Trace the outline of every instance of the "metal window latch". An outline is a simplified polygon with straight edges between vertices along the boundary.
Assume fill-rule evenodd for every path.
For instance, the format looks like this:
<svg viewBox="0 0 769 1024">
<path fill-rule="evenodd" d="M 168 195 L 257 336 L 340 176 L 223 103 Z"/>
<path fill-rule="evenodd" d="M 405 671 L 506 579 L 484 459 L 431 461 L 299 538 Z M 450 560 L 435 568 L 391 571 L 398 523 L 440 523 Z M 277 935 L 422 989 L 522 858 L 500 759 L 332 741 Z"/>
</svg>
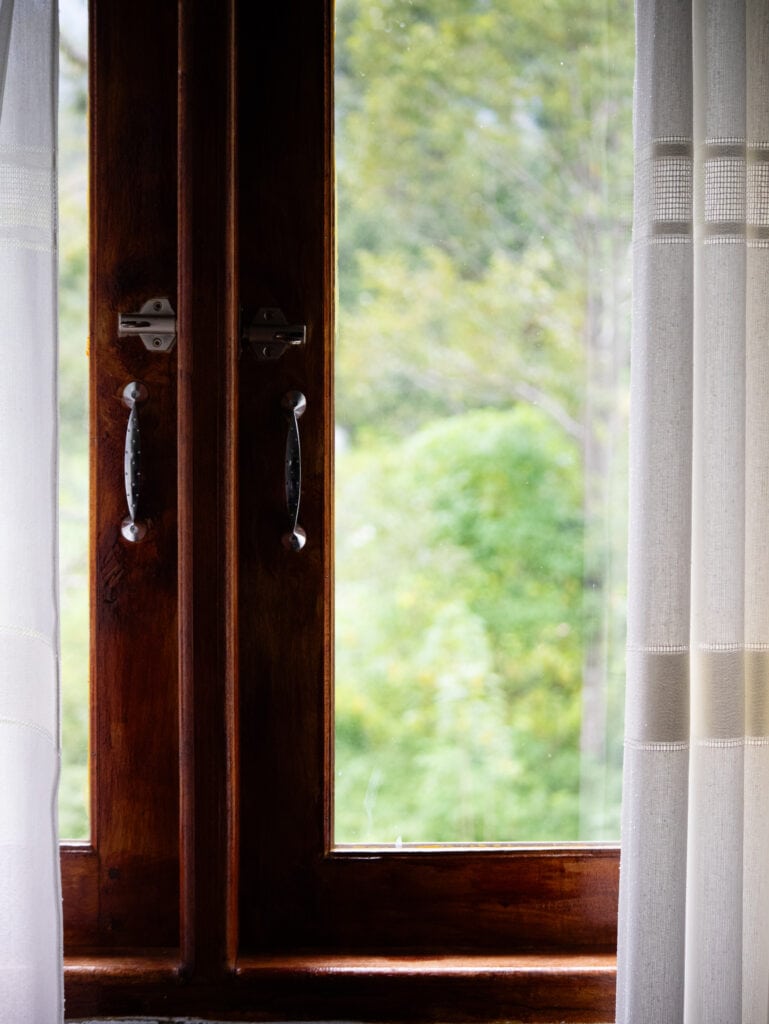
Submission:
<svg viewBox="0 0 769 1024">
<path fill-rule="evenodd" d="M 176 315 L 168 298 L 153 298 L 144 303 L 138 313 L 120 313 L 118 319 L 118 337 L 126 337 L 139 336 L 147 350 L 157 352 L 169 352 L 175 347 L 177 331 Z"/>
<path fill-rule="evenodd" d="M 306 341 L 306 324 L 289 324 L 283 312 L 277 308 L 260 308 L 249 324 L 242 329 L 242 344 L 250 349 L 260 361 L 275 360 L 281 357 L 287 348 L 304 345 Z"/>
</svg>

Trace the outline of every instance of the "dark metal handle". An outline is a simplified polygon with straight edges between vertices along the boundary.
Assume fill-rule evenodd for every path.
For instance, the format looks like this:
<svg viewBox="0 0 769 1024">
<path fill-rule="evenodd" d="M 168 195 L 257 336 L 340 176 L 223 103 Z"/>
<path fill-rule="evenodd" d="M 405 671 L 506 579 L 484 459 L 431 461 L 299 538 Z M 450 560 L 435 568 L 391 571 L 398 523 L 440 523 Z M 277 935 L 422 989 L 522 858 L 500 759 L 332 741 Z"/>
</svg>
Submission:
<svg viewBox="0 0 769 1024">
<path fill-rule="evenodd" d="M 131 542 L 141 541 L 147 533 L 147 524 L 138 518 L 139 514 L 142 478 L 141 443 L 138 408 L 148 397 L 148 390 L 141 382 L 132 381 L 124 389 L 122 395 L 123 401 L 130 411 L 127 427 L 124 454 L 124 470 L 125 490 L 128 512 L 121 524 L 122 537 Z"/>
<path fill-rule="evenodd" d="M 298 518 L 301 495 L 301 451 L 298 421 L 306 409 L 306 398 L 301 391 L 290 391 L 283 397 L 282 408 L 288 422 L 288 430 L 285 455 L 285 488 L 288 517 L 288 529 L 282 538 L 283 545 L 291 551 L 300 551 L 306 543 L 306 533 L 298 524 Z"/>
</svg>

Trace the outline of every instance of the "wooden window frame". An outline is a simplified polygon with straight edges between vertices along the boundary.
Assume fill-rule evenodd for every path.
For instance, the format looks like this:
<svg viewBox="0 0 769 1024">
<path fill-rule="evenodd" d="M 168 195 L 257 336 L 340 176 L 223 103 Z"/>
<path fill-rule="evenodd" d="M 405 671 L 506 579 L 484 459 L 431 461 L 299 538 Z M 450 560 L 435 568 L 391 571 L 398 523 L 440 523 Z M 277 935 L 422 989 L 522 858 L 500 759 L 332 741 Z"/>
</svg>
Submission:
<svg viewBox="0 0 769 1024">
<path fill-rule="evenodd" d="M 333 180 L 333 0 L 257 5 L 244 0 L 180 0 L 177 4 L 91 2 L 92 511 L 92 842 L 63 845 L 67 1016 L 134 1013 L 210 1015 L 223 1019 L 277 1019 L 606 1021 L 613 1015 L 618 853 L 614 846 L 333 848 L 333 632 L 332 573 L 334 203 Z M 156 404 L 148 416 L 149 507 L 153 540 L 128 549 L 117 535 L 125 412 L 117 399 L 128 374 L 147 381 Z M 291 387 L 305 391 L 303 520 L 310 542 L 300 555 L 282 549 L 282 394 Z M 179 336 L 175 354 L 161 358 L 117 342 L 116 313 L 152 295 L 168 295 L 178 312 Z M 239 319 L 261 306 L 278 306 L 309 325 L 306 348 L 267 365 L 240 351 Z"/>
</svg>

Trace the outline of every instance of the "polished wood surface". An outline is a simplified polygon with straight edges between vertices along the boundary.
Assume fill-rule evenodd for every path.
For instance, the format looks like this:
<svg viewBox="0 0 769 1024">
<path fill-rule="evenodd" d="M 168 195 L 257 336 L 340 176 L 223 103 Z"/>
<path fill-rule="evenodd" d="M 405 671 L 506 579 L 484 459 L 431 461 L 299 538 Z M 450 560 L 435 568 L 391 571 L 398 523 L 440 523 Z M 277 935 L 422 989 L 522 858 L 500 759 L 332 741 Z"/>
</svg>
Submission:
<svg viewBox="0 0 769 1024">
<path fill-rule="evenodd" d="M 137 0 L 129 4 L 92 3 L 91 17 L 90 121 L 91 269 L 90 367 L 91 519 L 91 811 L 93 855 L 63 849 L 65 931 L 70 945 L 174 945 L 178 940 L 178 702 L 177 697 L 176 354 L 149 353 L 138 339 L 117 339 L 118 312 L 135 312 L 147 298 L 167 296 L 176 309 L 176 9 Z M 126 510 L 123 458 L 128 412 L 121 399 L 124 386 L 134 379 L 144 383 L 150 395 L 140 409 L 143 455 L 142 511 L 151 524 L 145 541 L 128 544 L 119 533 Z"/>
<path fill-rule="evenodd" d="M 319 894 L 318 868 L 327 845 L 331 771 L 327 733 L 330 717 L 332 544 L 331 529 L 333 420 L 331 412 L 333 264 L 333 200 L 331 166 L 331 14 L 329 4 L 295 1 L 284 4 L 239 4 L 239 40 L 262 41 L 256 60 L 241 60 L 238 78 L 239 270 L 242 303 L 247 315 L 261 307 L 279 306 L 290 321 L 307 324 L 307 344 L 270 364 L 243 353 L 240 382 L 240 507 L 241 865 L 241 946 L 247 949 L 280 949 L 288 932 L 293 942 L 307 943 Z M 287 551 L 280 541 L 287 524 L 284 485 L 285 420 L 280 410 L 284 393 L 297 388 L 307 396 L 307 408 L 300 421 L 302 453 L 302 490 L 300 521 L 308 536 L 302 552 Z"/>
<path fill-rule="evenodd" d="M 68 960 L 66 969 L 67 987 L 73 1015 L 124 1013 L 164 1013 L 214 1016 L 219 1020 L 237 1021 L 329 1019 L 330 1011 L 336 1019 L 391 1022 L 500 1022 L 505 1021 L 595 1024 L 612 1019 L 615 965 L 613 956 L 554 957 L 550 955 L 522 957 L 450 958 L 269 957 L 242 961 L 236 971 L 218 983 L 192 983 L 181 975 L 172 957 L 160 956 L 151 959 L 133 956 L 106 958 L 96 963 L 86 958 Z"/>
</svg>

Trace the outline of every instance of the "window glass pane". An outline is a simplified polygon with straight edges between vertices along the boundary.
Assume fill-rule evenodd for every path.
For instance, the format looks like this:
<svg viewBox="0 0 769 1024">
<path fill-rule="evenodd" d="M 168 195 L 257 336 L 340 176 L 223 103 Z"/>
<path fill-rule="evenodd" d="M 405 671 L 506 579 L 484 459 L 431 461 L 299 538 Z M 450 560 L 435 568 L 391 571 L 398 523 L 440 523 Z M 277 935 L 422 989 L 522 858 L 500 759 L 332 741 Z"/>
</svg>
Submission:
<svg viewBox="0 0 769 1024">
<path fill-rule="evenodd" d="M 61 37 L 59 93 L 59 251 L 60 352 L 59 365 L 60 427 L 60 576 L 62 664 L 62 729 L 63 759 L 59 803 L 61 836 L 72 839 L 88 837 L 88 658 L 89 654 L 88 591 L 88 372 L 87 355 L 88 333 L 87 100 L 87 3 L 83 0 L 60 0 Z"/>
<path fill-rule="evenodd" d="M 623 678 L 632 157 L 633 4 L 585 0 L 336 0 L 336 159 L 338 198 L 338 311 L 336 363 L 336 665 L 335 836 L 337 843 L 480 842 L 615 839 L 619 833 Z"/>
</svg>

